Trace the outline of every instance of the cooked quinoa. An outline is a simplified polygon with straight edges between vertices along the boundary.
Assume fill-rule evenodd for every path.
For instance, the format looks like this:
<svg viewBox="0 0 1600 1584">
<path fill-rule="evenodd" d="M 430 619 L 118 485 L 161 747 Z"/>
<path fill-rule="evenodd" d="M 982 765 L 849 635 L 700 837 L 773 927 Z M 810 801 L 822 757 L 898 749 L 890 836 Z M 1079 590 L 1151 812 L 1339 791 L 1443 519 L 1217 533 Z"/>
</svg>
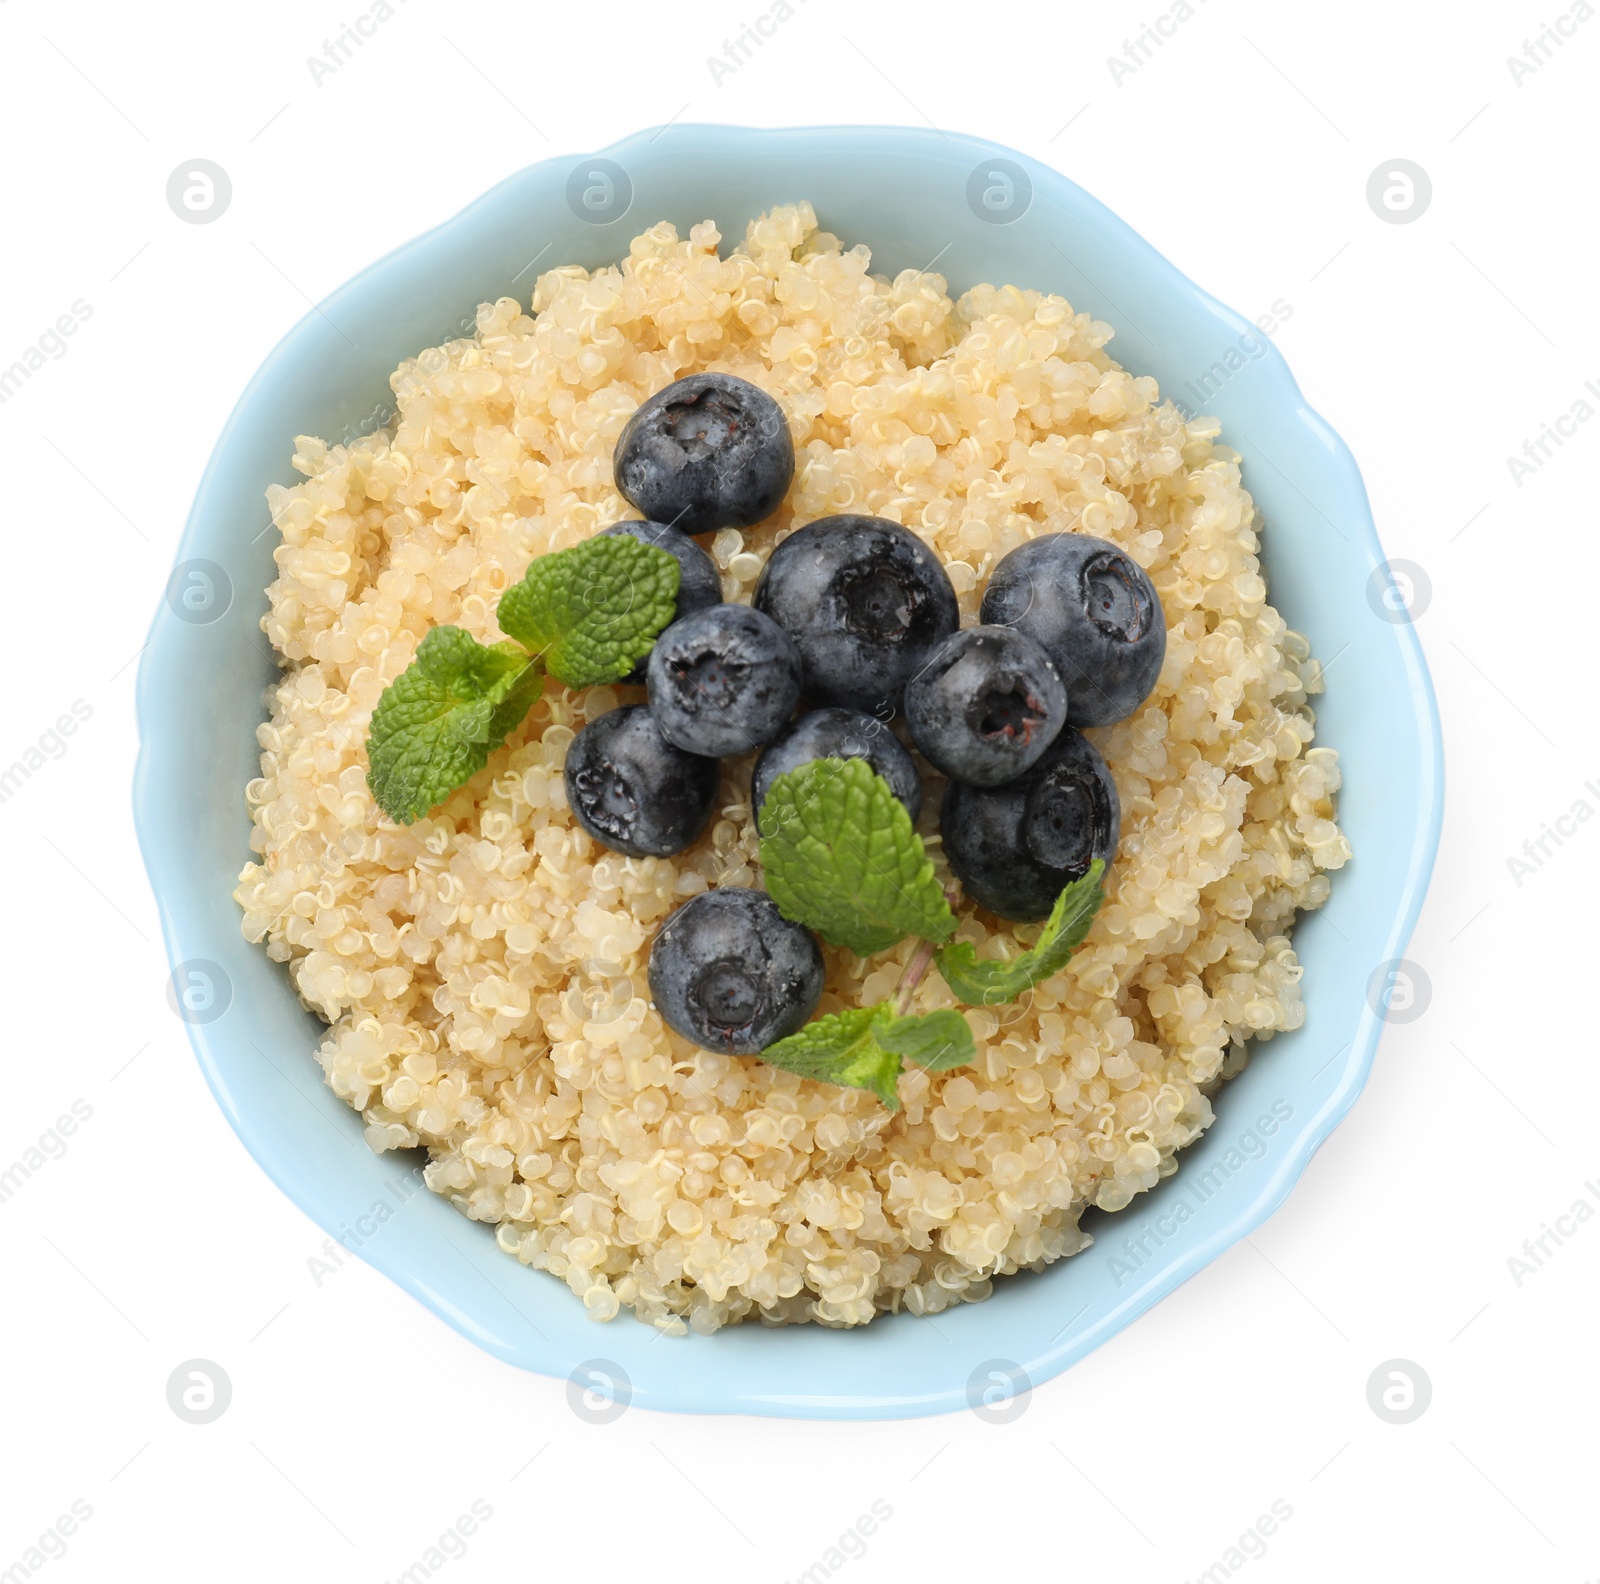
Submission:
<svg viewBox="0 0 1600 1584">
<path fill-rule="evenodd" d="M 331 1027 L 317 1055 L 330 1086 L 363 1116 L 373 1150 L 426 1147 L 426 1183 L 472 1218 L 494 1224 L 503 1250 L 562 1279 L 601 1321 L 625 1307 L 665 1331 L 710 1331 L 741 1318 L 856 1326 L 887 1310 L 927 1314 L 990 1294 L 993 1278 L 1077 1252 L 1084 1207 L 1118 1210 L 1176 1168 L 1176 1155 L 1213 1121 L 1211 1096 L 1253 1041 L 1301 1025 L 1300 968 L 1288 937 L 1297 910 L 1319 907 L 1350 848 L 1334 822 L 1335 752 L 1312 746 L 1317 664 L 1266 599 L 1254 505 L 1214 419 L 1190 420 L 1105 354 L 1113 330 L 1055 295 L 984 284 L 953 300 L 937 273 L 873 277 L 866 247 L 845 248 L 803 203 L 762 216 L 725 257 L 715 225 L 649 228 L 618 267 L 548 271 L 526 305 L 508 297 L 478 309 L 477 335 L 422 352 L 391 377 L 398 410 L 389 429 L 342 445 L 299 437 L 293 461 L 306 482 L 268 492 L 282 540 L 263 627 L 284 664 L 249 795 L 255 853 L 236 889 L 244 924 Z M 565 752 L 583 723 L 643 693 L 624 687 L 549 691 L 480 776 L 410 828 L 382 816 L 366 785 L 369 714 L 432 626 L 452 622 L 493 643 L 497 596 L 537 557 L 633 514 L 613 485 L 611 456 L 622 425 L 643 399 L 700 369 L 730 372 L 771 392 L 789 416 L 798 466 L 788 498 L 772 520 L 709 540 L 729 600 L 749 601 L 768 552 L 796 526 L 835 512 L 873 513 L 905 524 L 941 554 L 970 625 L 989 572 L 1006 552 L 1039 533 L 1080 530 L 1114 541 L 1151 572 L 1170 628 L 1165 665 L 1153 694 L 1129 720 L 1089 733 L 1114 772 L 1123 808 L 1121 845 L 1089 940 L 1064 971 L 1008 1007 L 965 1010 L 979 1053 L 972 1066 L 942 1075 L 909 1068 L 893 1115 L 872 1096 L 697 1048 L 667 1028 L 650 1004 L 645 968 L 654 931 L 674 907 L 707 887 L 760 885 L 747 759 L 725 762 L 718 814 L 697 844 L 674 858 L 630 859 L 596 845 L 570 817 L 561 776 Z M 916 942 L 867 960 L 827 947 L 826 1012 L 890 997 Z M 1038 934 L 961 904 L 961 934 L 989 957 L 1013 955 Z M 939 870 L 939 779 L 929 773 L 920 829 Z M 936 974 L 918 985 L 915 1011 L 955 1004 Z"/>
</svg>

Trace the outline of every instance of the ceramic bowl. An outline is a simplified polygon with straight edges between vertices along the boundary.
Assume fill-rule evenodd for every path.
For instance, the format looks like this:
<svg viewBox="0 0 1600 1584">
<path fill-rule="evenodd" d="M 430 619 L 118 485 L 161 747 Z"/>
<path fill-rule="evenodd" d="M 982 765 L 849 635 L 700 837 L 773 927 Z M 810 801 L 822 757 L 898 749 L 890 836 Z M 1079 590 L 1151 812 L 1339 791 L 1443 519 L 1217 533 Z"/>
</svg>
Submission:
<svg viewBox="0 0 1600 1584">
<path fill-rule="evenodd" d="M 1393 586 L 1353 457 L 1305 402 L 1279 352 L 1070 180 L 1018 153 L 963 135 L 880 127 L 765 130 L 685 125 L 641 133 L 593 156 L 549 159 L 508 178 L 460 214 L 375 263 L 306 316 L 270 355 L 235 407 L 203 475 L 139 674 L 135 818 L 174 971 L 172 999 L 225 1116 L 265 1171 L 311 1218 L 480 1346 L 510 1363 L 657 1409 L 840 1418 L 925 1415 L 1001 1399 L 1054 1376 L 1131 1321 L 1270 1215 L 1361 1089 L 1372 1062 L 1394 973 L 1421 902 L 1440 830 L 1442 771 L 1437 715 L 1422 653 Z M 1115 1216 L 1090 1215 L 1095 1245 L 1045 1271 L 998 1280 L 992 1298 L 927 1320 L 895 1315 L 854 1331 L 745 1325 L 674 1340 L 623 1318 L 599 1327 L 561 1281 L 523 1267 L 497 1249 L 492 1232 L 416 1186 L 414 1156 L 379 1158 L 363 1145 L 359 1118 L 326 1088 L 313 1054 L 325 1028 L 298 1000 L 285 970 L 242 939 L 232 891 L 249 851 L 244 785 L 258 773 L 255 732 L 275 667 L 259 628 L 275 543 L 263 498 L 269 482 L 290 483 L 293 435 L 347 438 L 387 417 L 389 372 L 406 356 L 469 330 L 479 301 L 528 293 L 542 268 L 615 261 L 646 224 L 714 219 L 731 241 L 759 211 L 803 197 L 846 243 L 869 243 L 877 273 L 936 264 L 956 292 L 982 280 L 1055 291 L 1116 327 L 1113 356 L 1181 401 L 1219 416 L 1262 513 L 1271 600 L 1332 666 L 1317 708 L 1319 742 L 1338 748 L 1345 773 L 1339 816 L 1357 856 L 1334 880 L 1330 903 L 1296 928 L 1308 1017 L 1302 1030 L 1272 1040 L 1216 1098 L 1217 1121 L 1166 1182 Z"/>
</svg>

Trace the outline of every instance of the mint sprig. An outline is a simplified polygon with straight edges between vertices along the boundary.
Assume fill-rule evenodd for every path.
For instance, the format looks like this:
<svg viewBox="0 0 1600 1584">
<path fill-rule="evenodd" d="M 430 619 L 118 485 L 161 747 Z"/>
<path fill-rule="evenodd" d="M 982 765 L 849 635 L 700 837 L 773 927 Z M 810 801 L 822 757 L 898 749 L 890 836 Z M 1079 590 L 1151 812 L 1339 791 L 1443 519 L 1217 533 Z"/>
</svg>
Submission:
<svg viewBox="0 0 1600 1584">
<path fill-rule="evenodd" d="M 509 640 L 485 647 L 459 626 L 439 626 L 425 636 L 411 664 L 385 688 L 372 714 L 368 737 L 368 785 L 380 807 L 396 823 L 412 823 L 481 771 L 540 696 L 546 671 L 574 689 L 623 679 L 651 648 L 657 635 L 673 618 L 680 574 L 677 560 L 665 551 L 624 536 L 592 539 L 572 548 L 535 559 L 522 580 L 504 593 L 496 615 Z"/>
<path fill-rule="evenodd" d="M 786 917 L 863 956 L 882 951 L 911 934 L 923 941 L 907 969 L 895 1002 L 825 1016 L 763 1051 L 761 1059 L 807 1077 L 872 1091 L 892 1110 L 899 1106 L 894 1089 L 905 1060 L 939 1072 L 970 1062 L 976 1053 L 970 1029 L 959 1011 L 945 1010 L 918 1016 L 905 1015 L 913 988 L 932 960 L 954 994 L 966 1004 L 990 1006 L 1011 1000 L 1060 970 L 1085 937 L 1104 898 L 1101 860 L 1061 892 L 1036 944 L 1008 962 L 980 961 L 972 944 L 948 941 L 958 923 L 908 814 L 882 777 L 865 760 L 828 758 L 810 762 L 773 780 L 760 816 L 760 854 L 767 890 Z"/>
<path fill-rule="evenodd" d="M 889 1002 L 818 1017 L 795 1034 L 762 1050 L 760 1059 L 797 1075 L 843 1086 L 871 1090 L 891 1112 L 899 1108 L 897 1082 L 906 1060 L 938 1072 L 970 1062 L 977 1052 L 969 1027 L 959 1013 L 949 1009 L 918 1016 L 899 1016 Z"/>
<path fill-rule="evenodd" d="M 813 928 L 833 944 L 845 946 L 863 957 L 888 948 L 909 935 L 943 942 L 958 924 L 904 806 L 866 760 L 823 757 L 777 777 L 768 792 L 760 815 L 760 855 L 767 890 L 785 917 Z"/>
</svg>

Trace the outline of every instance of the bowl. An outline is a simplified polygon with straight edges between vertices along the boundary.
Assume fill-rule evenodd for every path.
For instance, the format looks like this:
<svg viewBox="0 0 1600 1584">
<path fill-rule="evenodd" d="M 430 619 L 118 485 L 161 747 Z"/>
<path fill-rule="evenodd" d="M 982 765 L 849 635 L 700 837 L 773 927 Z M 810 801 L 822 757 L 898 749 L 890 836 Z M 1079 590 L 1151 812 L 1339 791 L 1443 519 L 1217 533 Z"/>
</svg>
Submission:
<svg viewBox="0 0 1600 1584">
<path fill-rule="evenodd" d="M 458 215 L 375 263 L 306 316 L 272 352 L 231 413 L 203 475 L 139 672 L 134 816 L 173 969 L 168 993 L 225 1116 L 261 1167 L 311 1218 L 482 1348 L 514 1365 L 571 1380 L 570 1388 L 658 1409 L 846 1419 L 924 1415 L 1000 1402 L 1065 1370 L 1257 1226 L 1278 1206 L 1363 1086 L 1393 994 L 1436 850 L 1442 808 L 1442 744 L 1425 661 L 1376 535 L 1359 472 L 1342 441 L 1306 404 L 1279 352 L 1246 320 L 1202 291 L 1095 199 L 1057 172 L 999 145 L 952 133 L 882 127 L 761 130 L 683 125 L 639 133 L 595 155 L 544 160 L 505 180 Z M 1055 291 L 1115 326 L 1117 360 L 1220 418 L 1262 512 L 1271 600 L 1334 666 L 1317 709 L 1319 742 L 1338 748 L 1345 773 L 1339 816 L 1357 856 L 1334 878 L 1330 903 L 1297 925 L 1307 1016 L 1303 1029 L 1271 1040 L 1217 1097 L 1215 1125 L 1181 1156 L 1178 1173 L 1115 1216 L 1091 1215 L 1096 1244 L 1046 1270 L 998 1280 L 992 1298 L 926 1319 L 890 1315 L 856 1331 L 735 1325 L 710 1336 L 664 1338 L 625 1317 L 601 1328 L 557 1278 L 523 1267 L 498 1249 L 492 1232 L 420 1188 L 415 1156 L 377 1157 L 363 1144 L 360 1119 L 324 1085 L 314 1053 L 325 1026 L 300 1003 L 284 968 L 242 939 L 232 891 L 250 848 L 244 785 L 259 773 L 255 732 L 276 666 L 258 627 L 274 566 L 264 490 L 291 481 L 292 436 L 350 437 L 385 421 L 389 373 L 404 357 L 469 330 L 479 301 L 529 293 L 540 268 L 615 261 L 646 224 L 714 219 L 731 240 L 757 212 L 804 197 L 836 235 L 870 244 L 877 273 L 936 264 L 956 291 L 983 280 Z"/>
</svg>

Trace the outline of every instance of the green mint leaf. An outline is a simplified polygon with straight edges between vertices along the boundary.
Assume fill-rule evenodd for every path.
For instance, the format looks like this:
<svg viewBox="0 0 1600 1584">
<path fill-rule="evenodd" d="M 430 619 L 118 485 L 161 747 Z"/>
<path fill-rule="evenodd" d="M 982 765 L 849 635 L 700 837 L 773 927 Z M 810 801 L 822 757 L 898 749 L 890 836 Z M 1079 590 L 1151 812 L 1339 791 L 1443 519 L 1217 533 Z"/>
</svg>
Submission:
<svg viewBox="0 0 1600 1584">
<path fill-rule="evenodd" d="M 966 1019 L 957 1010 L 945 1009 L 925 1014 L 904 1016 L 884 1021 L 874 1029 L 874 1038 L 884 1049 L 929 1071 L 944 1071 L 970 1063 L 976 1056 L 975 1042 Z"/>
<path fill-rule="evenodd" d="M 797 1075 L 846 1087 L 872 1090 L 890 1111 L 899 1109 L 896 1084 L 901 1068 L 900 1056 L 884 1049 L 874 1037 L 876 1028 L 892 1016 L 886 1003 L 829 1014 L 815 1019 L 798 1032 L 763 1049 L 760 1059 Z"/>
<path fill-rule="evenodd" d="M 886 949 L 910 934 L 938 942 L 949 938 L 957 923 L 904 806 L 864 759 L 823 758 L 775 778 L 760 815 L 760 856 L 767 890 L 785 917 L 813 928 L 834 944 L 846 946 L 862 957 Z"/>
<path fill-rule="evenodd" d="M 971 1030 L 960 1013 L 949 1009 L 922 1015 L 896 1016 L 888 1002 L 818 1017 L 795 1034 L 762 1050 L 760 1059 L 798 1075 L 841 1086 L 869 1089 L 892 1111 L 899 1108 L 897 1083 L 905 1059 L 932 1071 L 945 1071 L 974 1060 L 976 1052 Z"/>
<path fill-rule="evenodd" d="M 490 754 L 525 717 L 542 689 L 543 675 L 522 649 L 511 642 L 484 647 L 461 628 L 440 625 L 425 635 L 410 666 L 385 689 L 372 716 L 368 739 L 368 784 L 382 810 L 397 823 L 412 823 L 483 769 Z"/>
<path fill-rule="evenodd" d="M 1036 944 L 1009 962 L 979 961 L 971 943 L 954 942 L 941 948 L 934 960 L 951 991 L 966 1004 L 993 1006 L 1015 999 L 1031 986 L 1057 973 L 1085 938 L 1104 897 L 1101 881 L 1105 865 L 1097 858 L 1085 874 L 1062 890 Z"/>
<path fill-rule="evenodd" d="M 592 538 L 570 549 L 535 558 L 522 580 L 503 593 L 496 612 L 501 629 L 541 659 L 549 673 L 573 689 L 621 680 L 650 650 L 658 633 L 673 619 L 681 571 L 674 557 L 658 548 L 621 535 L 611 538 Z"/>
</svg>

